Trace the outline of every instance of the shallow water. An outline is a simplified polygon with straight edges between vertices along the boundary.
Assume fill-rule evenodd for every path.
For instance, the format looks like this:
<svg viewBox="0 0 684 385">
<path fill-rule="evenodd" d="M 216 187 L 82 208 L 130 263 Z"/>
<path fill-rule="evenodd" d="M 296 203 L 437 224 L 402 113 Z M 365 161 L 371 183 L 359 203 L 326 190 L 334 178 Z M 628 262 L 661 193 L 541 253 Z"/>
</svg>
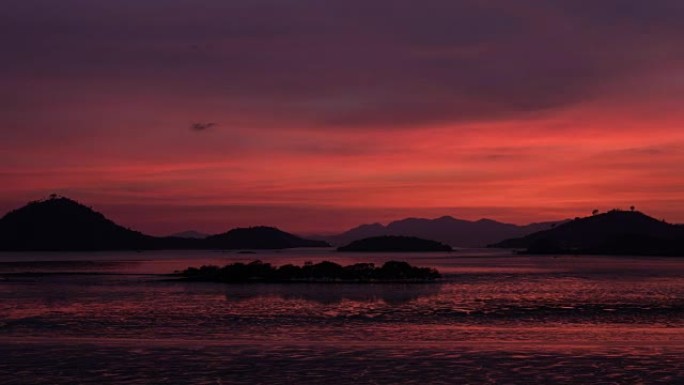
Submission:
<svg viewBox="0 0 684 385">
<path fill-rule="evenodd" d="M 312 383 L 631 384 L 684 384 L 684 258 L 515 256 L 496 250 L 467 250 L 453 253 L 423 254 L 348 254 L 316 249 L 250 254 L 207 252 L 0 254 L 0 374 L 1 384 L 144 383 Z M 277 264 L 327 260 L 343 263 L 396 260 L 437 268 L 446 275 L 442 284 L 272 284 L 232 285 L 170 282 L 163 275 L 192 265 L 229 263 L 258 259 Z"/>
</svg>

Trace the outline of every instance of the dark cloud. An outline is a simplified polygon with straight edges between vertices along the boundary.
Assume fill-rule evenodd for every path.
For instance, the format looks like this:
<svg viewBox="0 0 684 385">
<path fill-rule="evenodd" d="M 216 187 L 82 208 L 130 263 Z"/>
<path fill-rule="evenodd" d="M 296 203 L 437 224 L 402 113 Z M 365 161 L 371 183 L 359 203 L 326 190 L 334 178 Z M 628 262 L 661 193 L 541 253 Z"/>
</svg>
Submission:
<svg viewBox="0 0 684 385">
<path fill-rule="evenodd" d="M 210 122 L 206 123 L 194 123 L 190 126 L 191 130 L 196 131 L 204 131 L 211 128 L 216 126 L 216 123 Z"/>
<path fill-rule="evenodd" d="M 684 9 L 681 1 L 659 0 L 519 0 L 428 0 L 421 2 L 404 0 L 290 1 L 262 0 L 198 0 L 90 2 L 85 1 L 9 0 L 0 18 L 5 60 L 0 64 L 4 77 L 35 79 L 61 79 L 105 89 L 110 81 L 128 85 L 131 94 L 141 91 L 223 101 L 215 105 L 218 112 L 246 116 L 254 123 L 278 121 L 278 127 L 306 125 L 327 126 L 401 126 L 435 122 L 492 119 L 532 115 L 601 97 L 624 80 L 659 70 L 666 62 L 684 59 Z M 68 88 L 51 91 L 68 93 Z"/>
</svg>

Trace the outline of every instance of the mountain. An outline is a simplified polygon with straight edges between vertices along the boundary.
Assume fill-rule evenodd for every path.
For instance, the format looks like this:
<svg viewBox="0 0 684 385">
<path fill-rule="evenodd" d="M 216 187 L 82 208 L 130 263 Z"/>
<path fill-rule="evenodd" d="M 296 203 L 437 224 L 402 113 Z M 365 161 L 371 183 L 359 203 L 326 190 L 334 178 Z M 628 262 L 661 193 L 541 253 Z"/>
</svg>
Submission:
<svg viewBox="0 0 684 385">
<path fill-rule="evenodd" d="M 73 200 L 63 197 L 53 196 L 45 200 L 31 202 L 25 206 L 10 212 L 0 219 L 0 250 L 11 251 L 85 251 L 108 250 L 215 249 L 273 249 L 299 247 L 328 247 L 327 242 L 307 240 L 271 227 L 260 227 L 232 230 L 226 233 L 212 236 L 203 239 L 174 236 L 168 237 L 153 237 L 118 225 L 100 213 Z"/>
<path fill-rule="evenodd" d="M 144 249 L 154 247 L 155 238 L 123 227 L 116 224 L 99 213 L 75 201 L 62 197 L 55 197 L 45 200 L 32 202 L 25 206 L 10 212 L 0 219 L 0 250 L 105 250 Z"/>
<path fill-rule="evenodd" d="M 587 254 L 621 254 L 644 255 L 684 255 L 684 226 L 671 224 L 656 219 L 637 211 L 628 211 L 614 210 L 609 212 L 588 217 L 575 219 L 549 230 L 537 232 L 520 238 L 509 239 L 492 245 L 490 247 L 513 248 L 526 249 L 527 253 L 538 254 L 560 253 Z"/>
<path fill-rule="evenodd" d="M 403 236 L 377 236 L 354 241 L 347 245 L 338 248 L 337 251 L 368 252 L 425 252 L 448 251 L 453 251 L 450 246 L 434 241 L 415 237 Z"/>
<path fill-rule="evenodd" d="M 476 221 L 470 221 L 458 219 L 448 216 L 444 216 L 437 219 L 409 218 L 392 222 L 385 226 L 379 223 L 362 225 L 351 229 L 341 234 L 322 238 L 333 244 L 340 245 L 364 238 L 391 235 L 411 236 L 433 240 L 456 247 L 482 247 L 505 239 L 524 236 L 528 234 L 547 229 L 564 221 L 536 223 L 523 226 L 498 222 L 493 220 L 483 219 Z"/>
<path fill-rule="evenodd" d="M 293 235 L 272 227 L 258 226 L 260 227 L 240 228 L 234 229 L 222 234 L 214 235 L 207 237 L 205 241 L 208 247 L 218 249 L 278 249 L 304 247 L 329 247 L 330 245 L 324 241 L 310 240 Z"/>
<path fill-rule="evenodd" d="M 170 237 L 174 238 L 195 239 L 203 239 L 208 238 L 209 234 L 199 232 L 192 230 L 188 230 L 190 231 L 186 231 L 173 234 L 168 237 Z"/>
</svg>

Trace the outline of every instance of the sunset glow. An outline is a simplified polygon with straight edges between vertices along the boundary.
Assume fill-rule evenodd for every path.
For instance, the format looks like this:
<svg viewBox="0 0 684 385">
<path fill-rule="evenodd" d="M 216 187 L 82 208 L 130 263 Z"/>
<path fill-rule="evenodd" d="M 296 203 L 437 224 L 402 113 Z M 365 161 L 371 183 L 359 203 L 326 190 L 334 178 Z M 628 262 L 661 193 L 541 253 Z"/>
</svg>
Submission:
<svg viewBox="0 0 684 385">
<path fill-rule="evenodd" d="M 236 226 L 267 224 L 298 232 L 331 232 L 370 222 L 383 222 L 408 216 L 432 217 L 448 215 L 466 219 L 490 218 L 518 224 L 586 215 L 593 209 L 636 206 L 641 210 L 672 222 L 684 222 L 684 27 L 681 2 L 600 1 L 444 1 L 412 2 L 396 1 L 299 2 L 205 0 L 87 2 L 74 0 L 58 2 L 9 0 L 0 19 L 5 49 L 0 88 L 0 212 L 55 192 L 91 205 L 123 225 L 157 235 L 191 229 L 215 233 Z"/>
</svg>

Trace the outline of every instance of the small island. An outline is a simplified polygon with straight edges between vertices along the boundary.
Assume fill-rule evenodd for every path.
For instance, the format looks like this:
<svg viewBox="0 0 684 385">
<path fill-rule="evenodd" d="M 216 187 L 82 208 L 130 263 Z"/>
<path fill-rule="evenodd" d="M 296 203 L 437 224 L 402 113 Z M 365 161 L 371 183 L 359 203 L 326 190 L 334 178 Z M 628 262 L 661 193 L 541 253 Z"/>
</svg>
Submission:
<svg viewBox="0 0 684 385">
<path fill-rule="evenodd" d="M 452 251 L 452 247 L 439 242 L 415 237 L 405 236 L 380 236 L 362 239 L 352 242 L 345 246 L 340 247 L 336 250 L 347 252 L 437 252 Z"/>
<path fill-rule="evenodd" d="M 534 233 L 521 238 L 509 239 L 490 246 L 491 247 L 519 249 L 522 254 L 562 254 L 585 255 L 619 255 L 684 256 L 684 226 L 671 224 L 651 217 L 632 208 L 630 211 L 615 209 L 605 213 L 594 212 L 591 216 L 572 220 L 547 230 Z"/>
<path fill-rule="evenodd" d="M 308 262 L 301 266 L 289 264 L 278 267 L 259 261 L 254 261 L 250 263 L 234 263 L 221 267 L 213 265 L 206 265 L 198 268 L 192 267 L 176 274 L 184 280 L 229 283 L 398 283 L 414 283 L 433 282 L 442 277 L 436 269 L 421 267 L 415 267 L 405 262 L 393 261 L 385 262 L 381 267 L 377 267 L 372 263 L 360 263 L 344 266 L 333 262 L 325 261 L 316 264 Z"/>
<path fill-rule="evenodd" d="M 237 228 L 221 234 L 213 235 L 209 236 L 204 239 L 205 244 L 210 248 L 215 249 L 233 250 L 240 249 L 247 250 L 282 249 L 304 247 L 330 247 L 329 243 L 322 241 L 305 239 L 273 227 L 263 226 L 245 228 Z"/>
</svg>

